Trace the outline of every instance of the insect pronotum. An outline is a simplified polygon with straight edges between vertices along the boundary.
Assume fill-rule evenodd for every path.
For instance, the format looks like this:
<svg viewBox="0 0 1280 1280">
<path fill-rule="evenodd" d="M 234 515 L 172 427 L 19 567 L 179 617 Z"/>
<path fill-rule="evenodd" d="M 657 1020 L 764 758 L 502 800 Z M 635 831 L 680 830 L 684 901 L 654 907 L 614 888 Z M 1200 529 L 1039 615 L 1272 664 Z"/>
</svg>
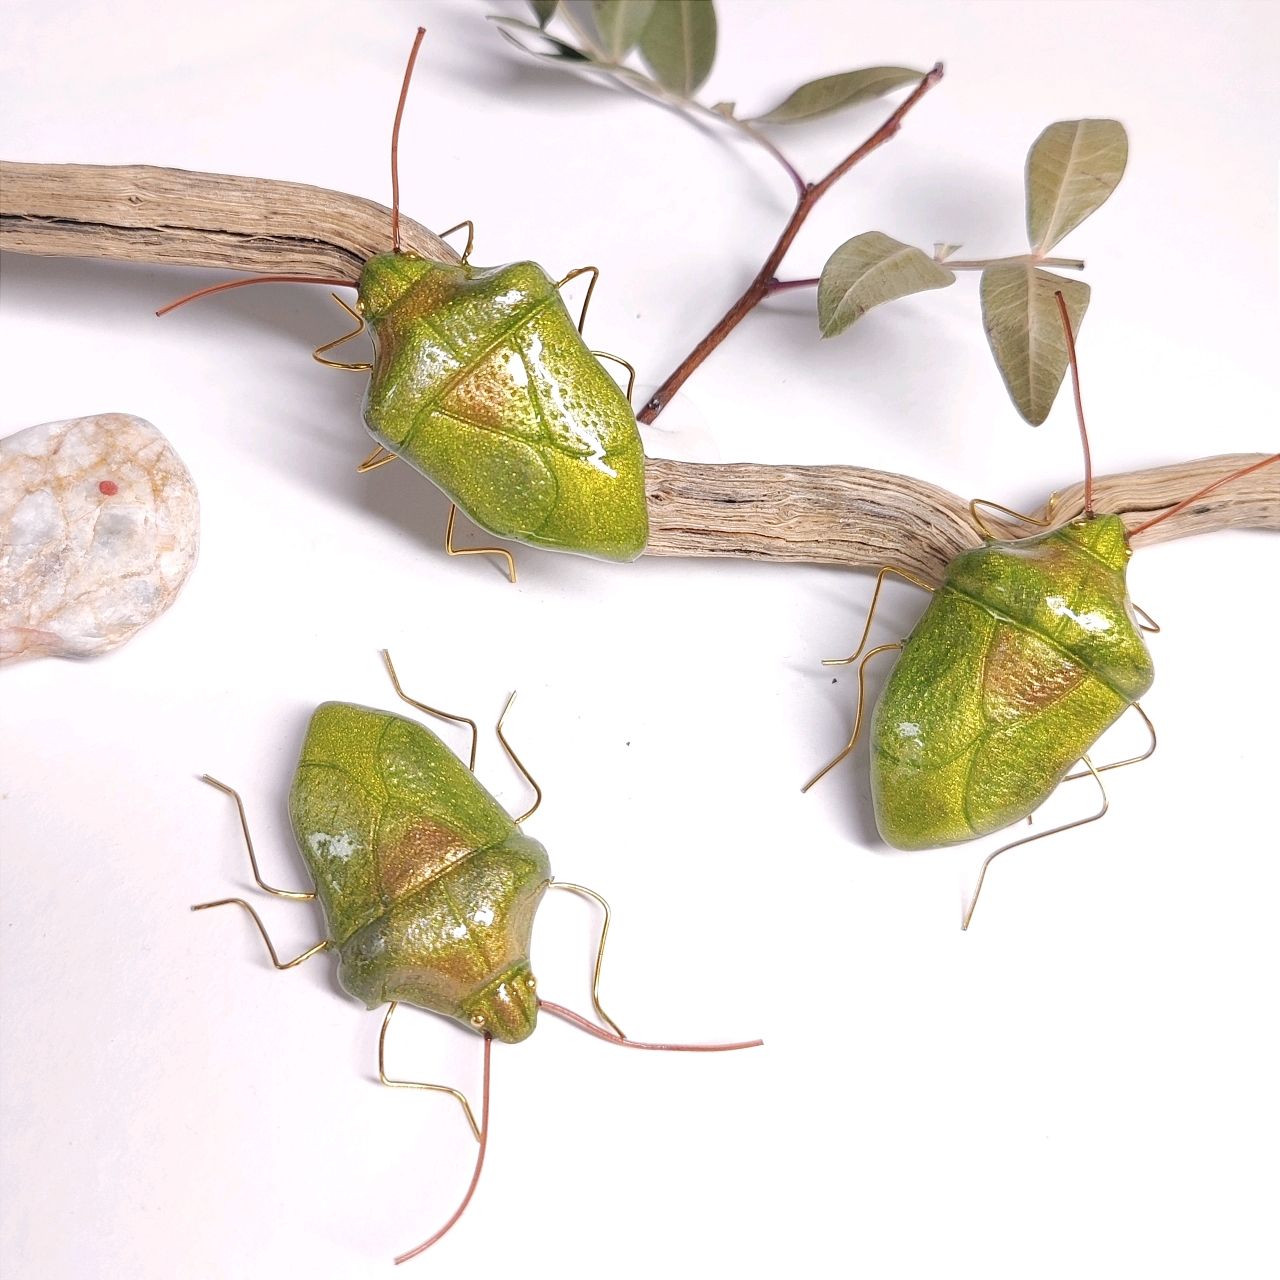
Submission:
<svg viewBox="0 0 1280 1280">
<path fill-rule="evenodd" d="M 1065 525 L 1021 539 L 996 539 L 977 510 L 982 505 L 1046 529 L 1051 521 L 1032 519 L 990 502 L 974 501 L 970 510 L 986 535 L 984 545 L 953 558 L 937 590 L 910 574 L 887 567 L 879 572 L 861 639 L 853 654 L 827 665 L 859 663 L 857 712 L 847 745 L 804 786 L 806 791 L 852 751 L 862 730 L 866 664 L 880 652 L 901 651 L 876 705 L 871 724 L 871 788 L 877 828 L 885 842 L 903 850 L 959 843 L 995 832 L 1031 816 L 1063 780 L 1092 776 L 1101 794 L 1100 807 L 1091 815 L 1011 841 L 986 856 L 962 921 L 967 930 L 991 861 L 1010 848 L 1096 821 L 1109 807 L 1100 773 L 1147 759 L 1156 748 L 1155 730 L 1139 702 L 1155 677 L 1152 661 L 1141 632 L 1159 630 L 1129 600 L 1126 584 L 1131 535 L 1152 527 L 1222 485 L 1280 460 L 1280 453 L 1225 476 L 1160 515 L 1129 530 L 1118 515 L 1094 513 L 1091 463 L 1080 392 L 1074 339 L 1062 294 L 1056 295 L 1066 337 L 1084 456 L 1084 513 Z M 934 595 L 909 637 L 865 650 L 883 581 L 892 572 Z M 1104 731 L 1131 707 L 1146 723 L 1151 743 L 1141 755 L 1097 766 L 1088 752 Z"/>
<path fill-rule="evenodd" d="M 437 1242 L 459 1220 L 478 1184 L 488 1140 L 491 1041 L 517 1043 L 532 1034 L 541 1009 L 613 1043 L 639 1049 L 710 1052 L 756 1047 L 761 1041 L 711 1045 L 652 1044 L 627 1039 L 599 1003 L 599 979 L 610 916 L 607 902 L 590 888 L 553 879 L 547 852 L 520 825 L 537 809 L 542 795 L 501 732 L 510 697 L 497 726 L 498 741 L 536 792 L 533 806 L 513 820 L 473 775 L 478 733 L 474 722 L 415 701 L 403 692 L 388 653 L 383 653 L 396 694 L 420 711 L 468 725 L 473 736 L 469 763 L 464 765 L 431 730 L 403 716 L 346 703 L 324 702 L 311 717 L 290 792 L 290 817 L 297 842 L 315 887 L 312 891 L 280 891 L 262 881 L 241 797 L 234 789 L 206 775 L 205 780 L 235 799 L 255 881 L 269 895 L 305 901 L 319 899 L 326 922 L 325 937 L 293 959 L 281 961 L 258 914 L 245 899 L 228 898 L 196 905 L 193 911 L 234 904 L 250 914 L 277 969 L 290 969 L 326 949 L 337 953 L 339 984 L 371 1009 L 387 1003 L 378 1045 L 379 1079 L 385 1085 L 447 1092 L 459 1102 L 479 1146 L 474 1173 L 461 1205 L 437 1232 L 395 1260 L 404 1263 Z M 595 900 L 604 913 L 591 990 L 595 1010 L 607 1029 L 538 996 L 529 956 L 534 913 L 548 888 L 558 888 Z M 484 1073 L 479 1123 L 465 1095 L 449 1086 L 388 1078 L 385 1069 L 385 1042 L 393 1014 L 403 1002 L 449 1017 L 484 1037 Z"/>
<path fill-rule="evenodd" d="M 371 257 L 362 270 L 354 309 L 333 295 L 358 323 L 354 330 L 316 349 L 316 359 L 331 367 L 370 373 L 363 415 L 377 446 L 358 468 L 362 473 L 400 457 L 437 484 L 474 523 L 499 537 L 624 562 L 641 554 L 648 538 L 643 449 L 629 399 L 635 371 L 618 357 L 589 350 L 580 334 L 599 273 L 594 265 L 575 269 L 556 282 L 539 265 L 526 261 L 486 269 L 469 265 L 475 228 L 468 220 L 449 230 L 470 229 L 459 263 L 429 261 L 400 247 L 398 137 L 407 92 L 424 29 L 419 27 L 404 75 L 392 135 L 391 251 Z M 244 285 L 273 282 L 323 283 L 350 287 L 350 281 L 264 275 L 199 290 L 161 309 L 160 315 L 190 300 Z M 373 340 L 373 363 L 328 360 L 325 353 L 363 331 L 367 324 Z M 577 322 L 571 318 L 558 291 L 583 273 L 592 276 Z M 452 541 L 454 513 L 451 509 L 445 538 L 448 554 L 489 554 L 505 557 L 510 580 L 515 581 L 514 559 L 503 548 L 455 548 Z M 626 396 L 595 357 L 612 358 L 631 372 Z"/>
</svg>

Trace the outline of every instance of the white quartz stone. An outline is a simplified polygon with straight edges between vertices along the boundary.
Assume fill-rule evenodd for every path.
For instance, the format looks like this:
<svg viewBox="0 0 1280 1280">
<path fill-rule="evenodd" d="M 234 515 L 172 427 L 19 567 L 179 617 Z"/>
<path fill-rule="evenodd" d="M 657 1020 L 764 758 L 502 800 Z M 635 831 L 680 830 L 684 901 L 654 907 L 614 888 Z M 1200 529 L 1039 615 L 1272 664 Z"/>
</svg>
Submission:
<svg viewBox="0 0 1280 1280">
<path fill-rule="evenodd" d="M 136 416 L 111 413 L 35 426 L 0 440 L 0 662 L 41 655 L 90 656 L 120 645 L 171 605 L 196 560 L 199 534 L 199 501 L 190 474 L 167 441 L 152 424 Z"/>
</svg>

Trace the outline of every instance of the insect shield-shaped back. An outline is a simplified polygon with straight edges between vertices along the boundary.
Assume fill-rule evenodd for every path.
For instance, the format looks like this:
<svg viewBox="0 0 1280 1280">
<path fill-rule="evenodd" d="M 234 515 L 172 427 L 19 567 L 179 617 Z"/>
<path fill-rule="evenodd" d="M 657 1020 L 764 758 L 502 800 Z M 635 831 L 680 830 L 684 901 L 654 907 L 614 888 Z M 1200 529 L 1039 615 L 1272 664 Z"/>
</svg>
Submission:
<svg viewBox="0 0 1280 1280">
<path fill-rule="evenodd" d="M 401 716 L 335 701 L 318 707 L 308 727 L 290 797 L 291 823 L 324 910 L 330 936 L 340 957 L 339 979 L 344 988 L 371 1008 L 389 1001 L 408 1002 L 444 1015 L 502 1041 L 517 1042 L 533 1033 L 538 1002 L 528 957 L 534 914 L 552 875 L 544 846 L 524 834 L 474 776 L 430 730 Z"/>
<path fill-rule="evenodd" d="M 403 252 L 377 256 L 366 263 L 359 286 L 361 309 L 372 330 L 376 358 L 365 402 L 365 422 L 377 441 L 432 479 L 475 523 L 499 537 L 626 562 L 640 555 L 648 536 L 643 450 L 630 404 L 581 339 L 552 279 L 532 261 L 491 268 L 431 262 Z"/>
<path fill-rule="evenodd" d="M 872 724 L 872 791 L 878 829 L 888 843 L 905 850 L 954 843 L 990 833 L 1030 815 L 1110 724 L 1151 686 L 1154 671 L 1127 594 L 1125 574 L 1131 551 L 1121 518 L 1109 515 L 1079 520 L 1050 533 L 1012 541 L 996 541 L 955 557 L 923 618 L 911 634 L 879 700 Z"/>
</svg>

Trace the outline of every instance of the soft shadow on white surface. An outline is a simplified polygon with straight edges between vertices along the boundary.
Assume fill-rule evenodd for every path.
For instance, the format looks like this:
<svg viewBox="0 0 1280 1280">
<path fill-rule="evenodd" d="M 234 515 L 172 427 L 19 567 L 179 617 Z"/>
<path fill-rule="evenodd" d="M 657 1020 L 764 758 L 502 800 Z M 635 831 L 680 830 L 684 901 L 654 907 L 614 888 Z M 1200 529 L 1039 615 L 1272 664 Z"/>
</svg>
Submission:
<svg viewBox="0 0 1280 1280">
<path fill-rule="evenodd" d="M 218 273 L 7 256 L 3 265 L 4 429 L 108 408 L 143 413 L 167 434 L 194 474 L 203 503 L 202 557 L 176 606 L 124 648 L 93 663 L 31 662 L 1 671 L 3 1272 L 44 1277 L 375 1276 L 445 1218 L 465 1187 L 475 1148 L 453 1101 L 374 1086 L 378 1018 L 338 991 L 328 957 L 276 974 L 239 912 L 190 913 L 192 902 L 248 892 L 248 870 L 231 801 L 196 780 L 206 770 L 242 790 L 269 881 L 301 882 L 285 802 L 306 717 L 322 699 L 396 706 L 376 650 L 390 647 L 408 691 L 478 718 L 481 779 L 513 809 L 526 797 L 490 732 L 508 690 L 520 690 L 507 730 L 547 795 L 529 830 L 547 845 L 557 874 L 600 890 L 616 910 L 601 994 L 628 1033 L 654 1039 L 767 1038 L 765 1049 L 721 1059 L 627 1053 L 556 1023 L 494 1054 L 493 1137 L 480 1190 L 464 1222 L 417 1268 L 450 1275 L 478 1265 L 566 1276 L 853 1274 L 890 1280 L 1268 1275 L 1279 1066 L 1271 1018 L 1277 955 L 1273 839 L 1272 535 L 1216 535 L 1138 551 L 1132 591 L 1161 621 L 1150 710 L 1162 739 L 1152 761 L 1109 778 L 1113 812 L 1095 826 L 999 859 L 969 935 L 958 930 L 976 849 L 890 853 L 869 820 L 865 748 L 806 797 L 798 787 L 848 735 L 857 676 L 819 666 L 857 641 L 873 576 L 800 566 L 647 559 L 625 568 L 521 549 L 518 587 L 481 559 L 443 556 L 444 499 L 403 465 L 360 477 L 362 379 L 316 367 L 309 352 L 347 326 L 322 289 L 247 288 L 154 320 L 152 310 Z M 149 7 L 8 5 L 0 103 L 5 153 L 24 159 L 156 163 L 308 181 L 386 201 L 389 123 L 413 26 L 430 28 L 404 124 L 404 209 L 430 226 L 476 218 L 479 260 L 602 266 L 586 333 L 657 385 L 751 277 L 787 214 L 788 185 L 766 156 L 640 103 L 509 58 L 478 3 L 227 3 L 157 20 Z M 814 275 L 837 243 L 871 227 L 921 244 L 960 238 L 973 256 L 1021 248 L 1020 172 L 1027 146 L 1048 121 L 1085 114 L 1123 117 L 1134 156 L 1116 197 L 1064 245 L 1087 259 L 1095 299 L 1080 340 L 1086 398 L 1100 470 L 1275 445 L 1275 140 L 1264 100 L 1276 22 L 1267 6 L 721 2 L 723 46 L 706 94 L 766 107 L 804 78 L 869 61 L 948 64 L 948 76 L 897 138 L 831 194 L 795 246 L 787 274 Z M 976 279 L 872 313 L 841 339 L 817 340 L 811 298 L 784 296 L 761 308 L 705 363 L 649 436 L 654 454 L 880 466 L 1019 507 L 1080 474 L 1070 405 L 1033 432 L 1011 411 L 981 334 Z M 547 997 L 587 1009 L 596 916 L 566 896 L 541 908 L 533 953 Z M 478 1092 L 480 1042 L 463 1029 L 405 1010 L 391 1048 L 396 1071 Z M 874 104 L 784 138 L 816 175 L 881 118 Z M 317 940 L 315 907 L 267 900 L 260 909 L 282 953 Z M 907 633 L 922 605 L 906 588 L 879 613 L 884 639 Z"/>
</svg>

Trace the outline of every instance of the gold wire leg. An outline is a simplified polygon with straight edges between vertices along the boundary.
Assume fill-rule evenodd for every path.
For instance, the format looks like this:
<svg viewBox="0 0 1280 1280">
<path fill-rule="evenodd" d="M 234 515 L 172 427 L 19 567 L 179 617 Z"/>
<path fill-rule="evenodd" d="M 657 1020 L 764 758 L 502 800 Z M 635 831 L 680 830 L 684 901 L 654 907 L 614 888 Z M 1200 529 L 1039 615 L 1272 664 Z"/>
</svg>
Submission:
<svg viewBox="0 0 1280 1280">
<path fill-rule="evenodd" d="M 859 658 L 868 638 L 884 579 L 887 575 L 892 574 L 919 587 L 932 594 L 935 588 L 909 572 L 886 566 L 879 571 L 876 581 L 864 628 L 858 645 L 854 652 L 846 658 L 823 660 L 824 666 L 841 666 L 850 665 Z"/>
<path fill-rule="evenodd" d="M 497 723 L 495 732 L 505 752 L 532 788 L 535 794 L 534 804 L 514 822 L 519 826 L 536 811 L 542 802 L 542 793 L 541 788 L 512 749 L 503 733 L 503 725 L 507 713 L 516 695 L 514 690 L 509 696 Z"/>
<path fill-rule="evenodd" d="M 1136 710 L 1146 725 L 1150 736 L 1150 745 L 1143 753 L 1123 760 L 1113 762 L 1083 771 L 1070 774 L 1063 779 L 1064 782 L 1090 776 L 1091 770 L 1099 773 L 1124 767 L 1144 761 L 1150 757 L 1156 749 L 1157 743 L 1156 731 L 1152 722 L 1138 702 L 1133 702 L 1130 707 Z"/>
<path fill-rule="evenodd" d="M 1154 634 L 1160 633 L 1161 629 L 1160 625 L 1142 608 L 1134 604 L 1132 606 L 1134 611 L 1140 618 L 1140 629 L 1147 633 Z"/>
<path fill-rule="evenodd" d="M 313 352 L 313 359 L 327 367 L 348 371 L 369 372 L 373 367 L 371 362 L 342 362 L 324 358 L 324 353 L 329 351 L 357 336 L 365 329 L 365 319 L 359 311 L 352 308 L 336 294 L 331 293 L 331 298 L 357 321 L 357 327 L 349 332 L 336 339 L 317 347 Z"/>
<path fill-rule="evenodd" d="M 626 393 L 627 403 L 631 402 L 636 378 L 636 372 L 634 367 L 625 359 L 612 353 L 597 350 L 593 350 L 591 354 L 599 359 L 608 359 L 622 366 L 627 370 L 629 375 Z"/>
<path fill-rule="evenodd" d="M 985 538 L 993 541 L 998 539 L 999 535 L 991 530 L 980 512 L 979 507 L 987 508 L 1027 524 L 1040 528 L 1048 528 L 1052 520 L 1047 514 L 1045 518 L 1034 517 L 989 500 L 975 499 L 968 504 L 971 517 Z M 1057 497 L 1056 493 L 1051 497 L 1047 511 L 1052 509 Z"/>
<path fill-rule="evenodd" d="M 271 895 L 301 901 L 310 901 L 315 899 L 316 895 L 314 891 L 283 891 L 268 885 L 261 877 L 243 803 L 238 792 L 229 786 L 206 774 L 201 780 L 227 794 L 233 798 L 237 808 L 254 879 L 260 888 Z"/>
<path fill-rule="evenodd" d="M 380 652 L 396 693 L 405 702 L 423 712 L 440 718 L 467 725 L 473 735 L 468 767 L 474 773 L 478 739 L 478 728 L 475 722 L 470 718 L 446 712 L 409 697 L 403 690 L 388 650 L 384 649 Z"/>
<path fill-rule="evenodd" d="M 381 1027 L 378 1046 L 378 1069 L 380 1082 L 385 1086 L 418 1089 L 443 1093 L 453 1096 L 461 1106 L 474 1137 L 478 1143 L 482 1137 L 467 1098 L 458 1090 L 446 1085 L 389 1078 L 385 1071 L 385 1043 L 392 1016 L 398 1006 L 398 1002 L 392 1001 L 389 1006 Z"/>
<path fill-rule="evenodd" d="M 569 282 L 578 276 L 588 272 L 592 273 L 593 278 L 587 290 L 583 303 L 578 324 L 578 332 L 582 334 L 589 305 L 600 274 L 597 266 L 584 266 L 570 272 L 556 284 L 556 289 L 561 289 Z"/>
<path fill-rule="evenodd" d="M 358 474 L 364 474 L 374 470 L 396 459 L 397 455 L 387 450 L 381 445 L 377 445 L 373 451 L 362 461 L 358 464 L 356 470 Z"/>
<path fill-rule="evenodd" d="M 872 658 L 882 652 L 903 648 L 903 642 L 891 642 L 872 649 L 866 654 L 858 668 L 858 701 L 855 719 L 850 737 L 846 746 L 802 787 L 802 794 L 806 792 L 849 755 L 858 740 L 863 719 L 865 698 L 865 667 Z"/>
<path fill-rule="evenodd" d="M 584 886 L 552 879 L 549 887 L 562 889 L 594 900 L 603 910 L 604 918 L 599 941 L 593 974 L 592 995 L 592 1003 L 599 1017 L 621 1038 L 626 1038 L 620 1027 L 604 1010 L 599 1001 L 599 986 L 605 945 L 610 925 L 611 915 L 609 904 L 601 895 Z"/>
<path fill-rule="evenodd" d="M 445 231 L 438 233 L 438 238 L 443 239 L 464 226 L 468 228 L 468 236 L 465 248 L 461 257 L 461 264 L 467 264 L 473 247 L 475 232 L 474 222 L 469 219 L 465 219 L 454 226 Z"/>
<path fill-rule="evenodd" d="M 273 966 L 278 970 L 291 969 L 329 946 L 330 942 L 326 939 L 314 945 L 293 959 L 286 962 L 281 962 L 262 921 L 253 907 L 241 898 L 230 898 L 193 905 L 190 910 L 199 911 L 227 905 L 236 905 L 243 908 L 252 918 L 268 950 Z"/>
<path fill-rule="evenodd" d="M 513 584 L 517 581 L 515 562 L 510 552 L 504 548 L 494 547 L 455 548 L 452 539 L 457 510 L 456 504 L 451 504 L 446 530 L 445 549 L 450 556 L 469 555 L 487 555 L 504 557 L 507 561 L 509 581 Z"/>
<path fill-rule="evenodd" d="M 1014 848 L 1097 821 L 1105 815 L 1109 806 L 1105 788 L 1097 770 L 1086 755 L 1081 759 L 1099 787 L 1102 797 L 1101 808 L 1092 815 L 1033 834 L 1008 843 L 989 854 L 983 863 L 972 897 L 962 923 L 962 930 L 968 930 L 989 866 L 996 857 Z"/>
</svg>

